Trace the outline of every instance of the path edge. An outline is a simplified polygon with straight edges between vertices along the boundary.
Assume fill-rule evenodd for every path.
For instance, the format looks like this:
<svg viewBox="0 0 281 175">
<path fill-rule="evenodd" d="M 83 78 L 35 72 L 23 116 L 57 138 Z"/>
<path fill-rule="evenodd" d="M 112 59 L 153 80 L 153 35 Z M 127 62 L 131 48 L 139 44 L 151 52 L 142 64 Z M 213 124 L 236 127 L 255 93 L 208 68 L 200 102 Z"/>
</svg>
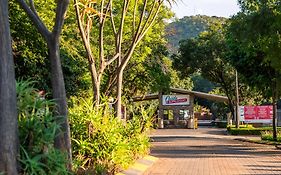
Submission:
<svg viewBox="0 0 281 175">
<path fill-rule="evenodd" d="M 159 158 L 149 155 L 148 155 L 143 158 L 138 160 L 131 166 L 126 170 L 124 170 L 116 174 L 117 175 L 141 175 L 157 161 L 158 161 Z"/>
</svg>

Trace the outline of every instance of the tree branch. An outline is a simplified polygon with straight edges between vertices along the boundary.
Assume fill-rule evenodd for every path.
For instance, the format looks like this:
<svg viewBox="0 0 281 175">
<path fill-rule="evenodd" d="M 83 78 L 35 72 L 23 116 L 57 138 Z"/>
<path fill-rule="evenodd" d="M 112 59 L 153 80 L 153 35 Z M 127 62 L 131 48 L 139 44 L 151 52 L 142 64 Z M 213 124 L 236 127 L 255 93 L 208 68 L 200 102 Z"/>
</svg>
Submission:
<svg viewBox="0 0 281 175">
<path fill-rule="evenodd" d="M 30 7 L 29 7 L 25 1 L 26 0 L 17 0 L 17 1 L 27 14 L 30 18 L 33 23 L 41 35 L 47 40 L 49 40 L 49 38 L 51 34 L 51 33 L 42 21 L 36 12 L 32 11 Z"/>
<path fill-rule="evenodd" d="M 110 59 L 106 61 L 106 65 L 109 65 L 119 57 L 119 53 L 118 52 L 115 56 Z"/>
<path fill-rule="evenodd" d="M 33 0 L 29 0 L 30 7 L 31 9 L 34 13 L 35 14 L 38 16 L 38 14 L 35 8 L 34 1 Z"/>
<path fill-rule="evenodd" d="M 137 29 L 135 33 L 135 36 L 134 36 L 132 44 L 134 44 L 136 41 L 141 30 L 141 25 L 143 21 L 144 17 L 147 4 L 147 0 L 145 0 L 143 9 L 141 15 L 139 23 Z"/>
<path fill-rule="evenodd" d="M 155 13 L 151 21 L 146 29 L 144 28 L 142 29 L 141 34 L 138 38 L 136 42 L 137 43 L 142 39 L 151 27 L 153 24 L 158 14 L 160 9 L 163 2 L 164 1 L 160 2 L 159 3 L 159 4 Z"/>
<path fill-rule="evenodd" d="M 160 1 L 156 11 L 153 17 L 153 18 L 148 26 L 145 30 L 143 28 L 141 31 L 141 25 L 142 21 L 139 22 L 138 31 L 137 31 L 134 39 L 132 43 L 130 48 L 125 55 L 125 57 L 122 61 L 118 69 L 118 71 L 123 71 L 128 62 L 132 55 L 134 50 L 135 49 L 137 45 L 147 32 L 150 29 L 154 22 L 156 18 L 158 13 L 159 13 L 160 8 L 163 2 L 163 1 L 164 0 Z M 143 20 L 146 6 L 147 0 L 146 0 L 144 6 L 142 13 L 142 17 L 139 19 Z M 142 32 L 140 36 L 138 38 L 138 33 L 141 32 Z"/>
<path fill-rule="evenodd" d="M 91 65 L 95 65 L 95 60 L 92 53 L 89 40 L 87 39 L 87 35 L 82 24 L 82 21 L 80 16 L 80 12 L 78 4 L 78 0 L 74 0 L 75 4 L 74 6 L 75 8 L 78 24 L 78 29 L 79 27 L 80 33 L 84 44 L 84 48 L 85 47 L 88 59 L 88 61 L 90 64 Z M 97 72 L 95 66 L 91 66 L 92 71 L 93 70 L 95 75 L 97 75 Z"/>
<path fill-rule="evenodd" d="M 99 76 L 101 80 L 101 76 L 103 72 L 107 65 L 107 63 L 104 59 L 104 28 L 107 15 L 108 11 L 109 13 L 110 6 L 110 2 L 111 0 L 107 3 L 106 9 L 104 14 L 103 7 L 104 1 L 102 1 L 102 6 L 100 19 L 99 36 L 99 51 L 100 63 Z"/>
<path fill-rule="evenodd" d="M 52 33 L 53 33 L 54 37 L 58 38 L 60 36 L 62 29 L 64 21 L 64 18 L 66 14 L 67 8 L 69 4 L 69 0 L 57 0 L 56 16 L 55 21 L 55 25 L 54 25 Z"/>
<path fill-rule="evenodd" d="M 140 38 L 139 37 L 144 30 L 152 15 L 154 9 L 157 2 L 158 1 L 154 1 L 152 6 L 149 12 L 149 14 L 146 21 L 145 22 L 141 30 L 141 31 L 138 32 L 136 38 Z"/>
<path fill-rule="evenodd" d="M 116 37 L 117 33 L 117 31 L 115 25 L 113 13 L 112 4 L 112 0 L 110 0 L 110 14 L 111 22 L 115 37 Z"/>
<path fill-rule="evenodd" d="M 117 40 L 116 44 L 117 48 L 116 49 L 119 54 L 118 67 L 121 63 L 122 59 L 122 45 L 121 47 L 122 43 L 123 31 L 124 26 L 125 18 L 127 12 L 128 4 L 129 0 L 127 1 L 128 0 L 123 0 L 123 6 L 121 20 L 119 28 L 117 35 Z"/>
<path fill-rule="evenodd" d="M 136 15 L 138 4 L 138 0 L 135 0 L 134 8 L 133 17 L 133 30 L 132 34 L 134 35 L 136 28 Z"/>
</svg>

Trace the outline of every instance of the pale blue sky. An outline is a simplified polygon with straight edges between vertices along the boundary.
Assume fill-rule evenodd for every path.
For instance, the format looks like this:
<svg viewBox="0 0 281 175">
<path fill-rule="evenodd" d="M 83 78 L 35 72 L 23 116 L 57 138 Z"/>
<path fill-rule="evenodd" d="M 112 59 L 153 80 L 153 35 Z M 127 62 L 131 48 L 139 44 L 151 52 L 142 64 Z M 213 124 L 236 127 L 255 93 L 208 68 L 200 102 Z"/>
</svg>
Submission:
<svg viewBox="0 0 281 175">
<path fill-rule="evenodd" d="M 172 6 L 172 11 L 174 11 L 176 15 L 176 17 L 181 18 L 184 16 L 188 16 L 200 14 L 203 15 L 214 16 L 229 17 L 235 14 L 239 11 L 239 7 L 237 4 L 237 0 L 178 0 L 177 4 Z"/>
</svg>

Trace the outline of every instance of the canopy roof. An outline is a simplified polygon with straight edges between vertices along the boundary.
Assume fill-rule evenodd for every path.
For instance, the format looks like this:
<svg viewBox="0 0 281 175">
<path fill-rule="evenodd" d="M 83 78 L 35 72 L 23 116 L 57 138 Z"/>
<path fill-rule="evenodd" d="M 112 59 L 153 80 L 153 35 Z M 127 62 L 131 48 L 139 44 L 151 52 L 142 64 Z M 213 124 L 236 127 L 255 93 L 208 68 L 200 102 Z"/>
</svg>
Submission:
<svg viewBox="0 0 281 175">
<path fill-rule="evenodd" d="M 196 97 L 205 99 L 214 101 L 223 102 L 228 102 L 228 98 L 225 96 L 210 94 L 196 91 L 192 91 L 183 89 L 175 88 L 170 88 L 171 93 L 184 94 L 192 95 Z M 151 100 L 158 99 L 159 97 L 159 95 L 157 94 L 148 94 L 150 95 L 135 97 L 134 96 L 133 101 L 138 101 Z"/>
</svg>

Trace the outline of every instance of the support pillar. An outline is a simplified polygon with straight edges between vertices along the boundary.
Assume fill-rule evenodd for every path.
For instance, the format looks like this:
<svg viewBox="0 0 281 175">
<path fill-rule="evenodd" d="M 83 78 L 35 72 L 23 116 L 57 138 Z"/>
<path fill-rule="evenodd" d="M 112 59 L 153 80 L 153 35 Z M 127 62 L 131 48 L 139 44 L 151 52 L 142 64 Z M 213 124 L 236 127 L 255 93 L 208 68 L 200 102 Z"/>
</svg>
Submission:
<svg viewBox="0 0 281 175">
<path fill-rule="evenodd" d="M 179 122 L 179 114 L 180 110 L 178 109 L 174 109 L 173 111 L 174 125 L 177 126 Z"/>
<path fill-rule="evenodd" d="M 162 92 L 159 92 L 158 97 L 159 101 L 159 105 L 158 120 L 158 128 L 163 129 L 164 127 L 164 112 L 162 100 Z"/>
</svg>

